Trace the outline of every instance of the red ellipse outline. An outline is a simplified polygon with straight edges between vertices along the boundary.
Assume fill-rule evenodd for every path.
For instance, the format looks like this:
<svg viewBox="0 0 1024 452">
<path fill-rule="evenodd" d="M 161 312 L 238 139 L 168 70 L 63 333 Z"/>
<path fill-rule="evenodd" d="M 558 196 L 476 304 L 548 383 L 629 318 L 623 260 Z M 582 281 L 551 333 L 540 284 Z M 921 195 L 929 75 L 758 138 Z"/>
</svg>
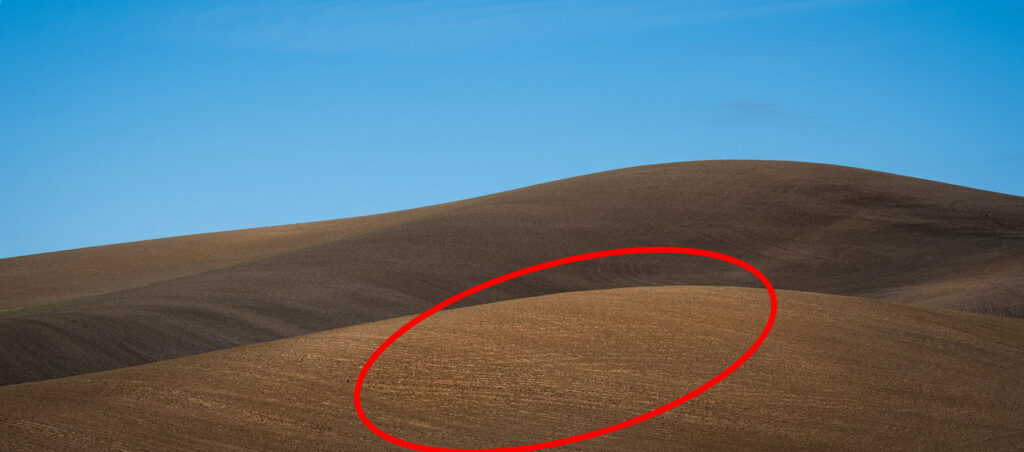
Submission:
<svg viewBox="0 0 1024 452">
<path fill-rule="evenodd" d="M 356 380 L 353 401 L 356 412 L 366 427 L 378 436 L 396 445 L 423 452 L 445 452 L 486 451 L 525 452 L 571 444 L 611 433 L 643 422 L 673 409 L 694 398 L 719 383 L 745 363 L 764 342 L 774 323 L 777 309 L 777 298 L 774 288 L 768 279 L 755 267 L 737 258 L 713 251 L 690 248 L 659 246 L 612 249 L 571 256 L 531 266 L 487 281 L 457 294 L 438 304 L 414 318 L 400 328 L 379 346 L 366 362 Z M 410 442 L 393 436 L 380 429 L 369 420 L 362 407 L 361 394 L 363 383 L 370 369 L 383 352 L 399 338 L 418 324 L 444 308 L 471 295 L 504 282 L 535 272 L 571 263 L 600 258 L 633 254 L 682 254 L 706 257 L 727 262 L 744 269 L 759 279 L 769 293 L 771 305 L 768 321 L 759 336 L 743 355 L 723 371 L 694 390 L 662 406 L 628 420 L 589 432 L 554 440 L 525 445 L 495 448 L 469 449 L 435 447 Z"/>
</svg>

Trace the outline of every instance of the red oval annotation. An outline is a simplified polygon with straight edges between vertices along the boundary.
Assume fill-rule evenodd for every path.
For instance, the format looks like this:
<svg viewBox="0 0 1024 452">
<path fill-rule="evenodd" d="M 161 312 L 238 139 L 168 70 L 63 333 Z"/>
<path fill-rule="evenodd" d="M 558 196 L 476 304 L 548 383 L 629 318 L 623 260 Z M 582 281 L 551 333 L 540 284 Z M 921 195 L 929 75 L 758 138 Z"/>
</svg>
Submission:
<svg viewBox="0 0 1024 452">
<path fill-rule="evenodd" d="M 353 399 L 356 412 L 366 427 L 378 436 L 391 443 L 410 449 L 425 452 L 450 452 L 481 451 L 526 452 L 566 445 L 605 435 L 646 421 L 675 408 L 703 393 L 723 380 L 746 362 L 765 341 L 775 321 L 777 306 L 777 298 L 774 288 L 768 279 L 755 267 L 737 258 L 712 251 L 690 248 L 660 246 L 613 249 L 571 256 L 531 266 L 493 279 L 456 294 L 415 317 L 396 331 L 376 349 L 363 366 L 356 380 Z M 678 254 L 702 256 L 730 263 L 743 269 L 757 277 L 763 284 L 770 297 L 770 312 L 765 326 L 755 341 L 740 357 L 724 370 L 692 391 L 662 406 L 630 419 L 592 431 L 554 440 L 517 446 L 483 449 L 465 449 L 437 447 L 410 442 L 388 434 L 372 423 L 364 412 L 361 397 L 362 387 L 368 372 L 384 351 L 409 330 L 446 307 L 483 290 L 519 277 L 546 269 L 577 262 L 608 257 L 636 254 Z"/>
</svg>

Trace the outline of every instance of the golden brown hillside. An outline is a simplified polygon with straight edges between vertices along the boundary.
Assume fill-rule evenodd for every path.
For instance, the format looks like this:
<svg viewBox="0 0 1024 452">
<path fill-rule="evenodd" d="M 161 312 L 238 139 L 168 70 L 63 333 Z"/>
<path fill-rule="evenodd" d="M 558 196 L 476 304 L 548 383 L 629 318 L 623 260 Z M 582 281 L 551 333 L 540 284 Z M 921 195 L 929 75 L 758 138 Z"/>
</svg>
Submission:
<svg viewBox="0 0 1024 452">
<path fill-rule="evenodd" d="M 381 359 L 368 378 L 365 403 L 375 423 L 405 439 L 436 446 L 491 447 L 529 443 L 586 431 L 631 417 L 676 398 L 724 368 L 750 343 L 764 322 L 768 305 L 764 290 L 715 287 L 657 287 L 566 293 L 442 311 L 401 338 Z M 1024 324 L 1023 320 L 916 307 L 867 299 L 781 291 L 777 325 L 760 351 L 739 371 L 700 397 L 654 420 L 563 450 L 821 449 L 1018 450 L 1024 446 Z M 271 449 L 394 450 L 361 426 L 351 406 L 353 380 L 370 352 L 408 318 L 400 318 L 120 370 L 0 388 L 0 449 L 36 448 L 223 449 L 237 447 Z"/>
</svg>

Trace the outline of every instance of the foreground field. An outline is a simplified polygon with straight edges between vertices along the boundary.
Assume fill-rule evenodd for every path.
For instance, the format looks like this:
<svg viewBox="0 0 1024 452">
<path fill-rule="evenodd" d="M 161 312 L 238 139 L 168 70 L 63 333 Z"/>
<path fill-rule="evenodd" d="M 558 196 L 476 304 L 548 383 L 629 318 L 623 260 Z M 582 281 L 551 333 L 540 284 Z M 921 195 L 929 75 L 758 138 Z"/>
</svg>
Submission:
<svg viewBox="0 0 1024 452">
<path fill-rule="evenodd" d="M 365 396 L 368 414 L 380 427 L 405 439 L 436 446 L 491 447 L 531 443 L 584 432 L 637 415 L 681 395 L 723 369 L 751 343 L 766 320 L 768 301 L 763 289 L 679 286 L 563 293 L 443 311 L 400 339 L 381 359 L 368 378 Z M 656 450 L 786 448 L 876 449 L 880 448 L 1021 450 L 1024 442 L 1024 322 L 1020 320 L 918 307 L 866 299 L 781 291 L 777 326 L 760 351 L 738 372 L 702 396 L 652 421 L 565 450 Z M 393 448 L 367 431 L 352 411 L 353 378 L 372 350 L 408 318 L 399 318 L 141 366 L 0 388 L 0 449 L 52 448 L 213 449 L 249 448 L 284 449 L 385 450 Z"/>
<path fill-rule="evenodd" d="M 638 167 L 578 177 L 474 199 L 396 213 L 318 223 L 180 237 L 0 260 L 0 385 L 64 377 L 168 359 L 413 314 L 469 286 L 532 264 L 566 256 L 612 248 L 640 246 L 681 246 L 719 251 L 752 263 L 782 289 L 862 297 L 1024 318 L 1024 198 L 893 175 L 837 166 L 785 162 L 709 161 Z M 587 262 L 535 274 L 490 290 L 464 303 L 477 304 L 568 291 L 658 285 L 755 285 L 749 274 L 707 259 L 672 256 L 630 256 Z"/>
</svg>

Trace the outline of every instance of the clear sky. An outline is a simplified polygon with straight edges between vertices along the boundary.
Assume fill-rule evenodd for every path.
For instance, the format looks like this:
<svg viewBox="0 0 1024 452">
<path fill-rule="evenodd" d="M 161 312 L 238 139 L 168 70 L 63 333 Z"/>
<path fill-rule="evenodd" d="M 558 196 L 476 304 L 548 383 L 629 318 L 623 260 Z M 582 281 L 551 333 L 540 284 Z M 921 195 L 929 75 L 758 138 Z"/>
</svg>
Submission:
<svg viewBox="0 0 1024 452">
<path fill-rule="evenodd" d="M 636 1 L 361 1 L 307 0 L 136 1 L 5 0 L 0 3 L 0 257 L 176 235 L 346 217 L 445 202 L 581 174 L 643 164 L 719 158 L 804 160 L 865 167 L 1024 196 L 1024 1 L 743 0 Z"/>
</svg>

